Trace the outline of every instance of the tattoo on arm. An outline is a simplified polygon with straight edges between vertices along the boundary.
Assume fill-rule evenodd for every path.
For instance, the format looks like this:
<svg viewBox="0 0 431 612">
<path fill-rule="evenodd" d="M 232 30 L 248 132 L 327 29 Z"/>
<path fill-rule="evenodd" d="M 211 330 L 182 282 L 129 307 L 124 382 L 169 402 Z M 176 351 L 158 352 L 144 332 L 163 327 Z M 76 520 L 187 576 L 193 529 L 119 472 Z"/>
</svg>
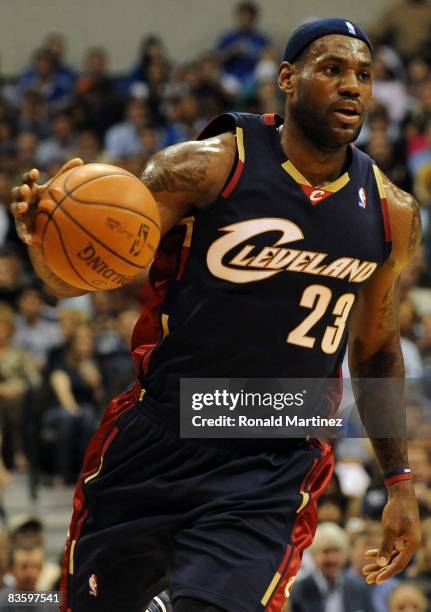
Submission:
<svg viewBox="0 0 431 612">
<path fill-rule="evenodd" d="M 382 304 L 378 311 L 380 317 L 378 326 L 381 331 L 387 332 L 391 332 L 398 329 L 398 306 L 400 294 L 401 280 L 402 279 L 398 278 L 394 287 L 389 287 L 385 293 Z"/>
<path fill-rule="evenodd" d="M 210 160 L 207 152 L 203 151 L 197 152 L 195 147 L 192 148 L 186 144 L 181 146 L 181 151 L 169 154 L 169 150 L 163 151 L 157 154 L 152 158 L 143 172 L 142 179 L 146 186 L 154 193 L 164 192 L 163 191 L 172 193 L 179 192 L 188 192 L 196 190 L 207 177 Z"/>
</svg>

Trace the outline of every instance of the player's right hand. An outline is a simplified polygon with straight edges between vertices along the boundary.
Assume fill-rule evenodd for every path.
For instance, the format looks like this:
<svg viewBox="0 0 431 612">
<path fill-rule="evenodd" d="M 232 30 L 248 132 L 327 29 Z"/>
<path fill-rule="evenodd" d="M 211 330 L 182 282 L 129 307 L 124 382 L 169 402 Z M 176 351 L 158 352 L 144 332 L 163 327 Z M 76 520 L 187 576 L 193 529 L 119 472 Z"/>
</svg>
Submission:
<svg viewBox="0 0 431 612">
<path fill-rule="evenodd" d="M 41 195 L 44 191 L 49 183 L 39 185 L 37 182 L 40 175 L 39 171 L 35 167 L 22 175 L 22 185 L 13 187 L 12 192 L 13 201 L 10 208 L 15 220 L 16 227 L 18 235 L 23 242 L 29 246 L 33 245 L 34 231 L 35 215 Z M 63 165 L 54 178 L 71 169 L 84 163 L 82 159 L 78 158 L 74 158 Z"/>
</svg>

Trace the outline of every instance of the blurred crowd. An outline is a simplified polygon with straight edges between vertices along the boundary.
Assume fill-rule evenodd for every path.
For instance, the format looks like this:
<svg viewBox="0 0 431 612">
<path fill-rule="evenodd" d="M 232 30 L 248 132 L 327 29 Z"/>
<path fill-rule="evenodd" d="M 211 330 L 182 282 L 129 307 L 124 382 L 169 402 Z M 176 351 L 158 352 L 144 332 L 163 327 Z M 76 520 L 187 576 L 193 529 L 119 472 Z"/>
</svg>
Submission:
<svg viewBox="0 0 431 612">
<path fill-rule="evenodd" d="M 194 138 L 212 117 L 227 110 L 283 113 L 284 100 L 277 88 L 277 73 L 281 51 L 259 27 L 260 7 L 252 2 L 242 2 L 235 7 L 233 27 L 211 42 L 212 46 L 187 63 L 178 63 L 168 56 L 164 42 L 156 34 L 144 38 L 127 74 L 112 74 L 108 48 L 95 47 L 85 50 L 82 69 L 68 65 L 65 41 L 59 33 L 46 36 L 16 78 L 3 80 L 0 89 L 0 523 L 0 601 L 12 589 L 53 588 L 58 581 L 58 567 L 44 560 L 43 528 L 37 516 L 19 520 L 3 514 L 1 496 L 14 472 L 29 473 L 34 495 L 40 480 L 58 489 L 75 483 L 85 447 L 108 400 L 125 388 L 135 377 L 128 349 L 134 324 L 145 305 L 145 289 L 137 284 L 112 292 L 102 292 L 68 300 L 56 300 L 33 273 L 25 248 L 17 238 L 9 211 L 11 188 L 28 168 L 39 167 L 42 181 L 54 175 L 65 161 L 78 155 L 86 162 L 102 161 L 119 165 L 138 175 L 149 158 L 160 148 Z M 424 236 L 423 245 L 402 277 L 400 322 L 406 373 L 409 379 L 408 416 L 410 460 L 423 520 L 423 545 L 404 575 L 368 589 L 359 574 L 365 562 L 365 550 L 378 546 L 381 536 L 379 520 L 387 496 L 368 442 L 360 439 L 336 442 L 337 465 L 333 480 L 320 504 L 318 533 L 311 550 L 306 553 L 300 576 L 293 587 L 290 602 L 292 612 L 319 610 L 331 611 L 424 612 L 431 609 L 431 437 L 428 422 L 431 412 L 431 116 L 431 4 L 422 0 L 401 0 L 389 7 L 378 24 L 366 24 L 375 44 L 374 98 L 358 143 L 399 187 L 415 194 L 421 207 Z"/>
</svg>

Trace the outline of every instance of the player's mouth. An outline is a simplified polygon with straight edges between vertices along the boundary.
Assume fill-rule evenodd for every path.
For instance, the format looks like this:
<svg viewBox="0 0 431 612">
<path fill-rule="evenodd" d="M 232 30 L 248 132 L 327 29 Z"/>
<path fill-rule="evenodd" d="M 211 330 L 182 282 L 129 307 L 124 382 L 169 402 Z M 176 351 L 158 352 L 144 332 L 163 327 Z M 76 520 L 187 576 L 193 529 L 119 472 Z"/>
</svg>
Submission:
<svg viewBox="0 0 431 612">
<path fill-rule="evenodd" d="M 358 105 L 348 104 L 341 106 L 337 106 L 333 111 L 336 117 L 343 123 L 349 125 L 353 125 L 359 122 L 362 117 L 362 113 L 360 110 Z"/>
</svg>

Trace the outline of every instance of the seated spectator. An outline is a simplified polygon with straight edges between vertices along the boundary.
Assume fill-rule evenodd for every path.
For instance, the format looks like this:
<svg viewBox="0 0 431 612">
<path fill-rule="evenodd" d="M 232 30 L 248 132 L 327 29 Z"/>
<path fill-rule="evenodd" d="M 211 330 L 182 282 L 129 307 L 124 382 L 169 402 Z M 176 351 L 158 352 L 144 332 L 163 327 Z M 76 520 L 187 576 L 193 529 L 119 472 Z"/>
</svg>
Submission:
<svg viewBox="0 0 431 612">
<path fill-rule="evenodd" d="M 390 120 L 395 126 L 399 125 L 406 115 L 409 107 L 409 101 L 405 84 L 401 78 L 399 60 L 393 50 L 387 47 L 380 47 L 375 54 L 373 70 L 373 97 L 379 102 L 384 105 L 388 113 Z"/>
<path fill-rule="evenodd" d="M 362 568 L 370 562 L 365 555 L 368 550 L 379 548 L 383 535 L 383 531 L 380 522 L 367 522 L 359 529 L 353 531 L 350 537 L 350 567 L 347 573 L 358 576 L 363 580 Z M 376 612 L 387 612 L 388 608 L 388 601 L 390 594 L 393 590 L 401 581 L 397 578 L 393 577 L 382 584 L 373 584 L 368 587 L 371 592 L 371 600 Z"/>
<path fill-rule="evenodd" d="M 418 501 L 421 517 L 427 517 L 431 516 L 431 457 L 422 439 L 410 440 L 408 447 L 409 457 L 409 463 L 411 467 L 415 492 Z"/>
<path fill-rule="evenodd" d="M 18 82 L 17 89 L 17 94 L 20 100 L 29 91 L 37 92 L 43 99 L 46 102 L 49 113 L 51 114 L 67 106 L 70 100 L 73 91 L 71 85 L 70 79 L 57 72 L 56 58 L 49 49 L 41 48 L 36 51 L 33 56 L 32 66 L 24 70 Z"/>
<path fill-rule="evenodd" d="M 101 143 L 96 132 L 91 130 L 84 130 L 79 133 L 77 139 L 75 155 L 81 158 L 86 163 L 103 162 Z"/>
<path fill-rule="evenodd" d="M 38 516 L 29 514 L 19 514 L 12 517 L 8 522 L 8 529 L 10 541 L 13 545 L 20 541 L 24 540 L 28 541 L 31 540 L 38 545 L 45 549 L 44 524 Z M 53 590 L 60 576 L 60 566 L 56 563 L 45 560 L 36 584 L 36 590 L 41 591 L 48 591 Z"/>
<path fill-rule="evenodd" d="M 426 597 L 419 587 L 412 583 L 404 583 L 406 584 L 401 584 L 394 589 L 390 596 L 388 612 L 427 612 L 428 610 Z"/>
<path fill-rule="evenodd" d="M 36 392 L 41 383 L 39 372 L 33 359 L 23 351 L 13 346 L 11 342 L 15 327 L 13 311 L 5 304 L 0 304 L 0 442 L 2 441 L 2 453 L 9 468 L 16 467 L 24 467 L 27 463 L 24 451 L 25 446 L 24 439 L 24 403 L 30 400 L 29 391 Z M 6 433 L 8 437 L 6 446 L 5 441 Z"/>
<path fill-rule="evenodd" d="M 113 126 L 107 131 L 105 139 L 105 156 L 113 163 L 116 161 L 132 157 L 139 156 L 142 152 L 142 147 L 139 136 L 140 130 L 147 124 L 148 118 L 148 110 L 146 105 L 142 100 L 136 99 L 132 99 L 128 104 L 126 108 L 126 116 L 124 121 Z"/>
<path fill-rule="evenodd" d="M 89 318 L 86 312 L 76 308 L 63 308 L 59 310 L 59 323 L 62 335 L 62 343 L 53 347 L 48 353 L 44 371 L 45 375 L 49 377 L 51 373 L 59 363 L 63 363 L 65 358 L 65 352 L 74 336 L 76 329 L 81 325 L 89 324 L 87 323 Z"/>
<path fill-rule="evenodd" d="M 154 35 L 149 35 L 142 40 L 138 59 L 130 74 L 130 81 L 133 85 L 134 82 L 147 82 L 148 78 L 148 69 L 151 64 L 161 62 L 167 64 L 168 62 L 166 54 L 166 51 L 160 38 Z"/>
<path fill-rule="evenodd" d="M 130 358 L 130 354 L 131 350 L 130 346 L 133 329 L 140 314 L 138 310 L 129 309 L 120 313 L 116 319 L 117 345 L 112 348 L 111 352 L 107 353 L 100 358 L 102 373 L 106 391 L 108 397 L 113 397 L 123 391 L 133 380 L 135 376 L 133 363 Z"/>
<path fill-rule="evenodd" d="M 370 597 L 370 591 L 363 578 L 348 572 L 343 571 L 348 558 L 349 545 L 347 536 L 344 530 L 336 524 L 328 523 L 319 523 L 314 540 L 310 548 L 315 564 L 315 571 L 309 576 L 293 583 L 290 599 L 291 612 L 311 612 L 322 611 L 331 612 L 335 610 L 342 612 L 350 612 L 354 610 L 361 610 L 365 612 L 374 612 Z"/>
<path fill-rule="evenodd" d="M 29 132 L 35 135 L 38 139 L 42 139 L 48 137 L 51 131 L 51 123 L 48 114 L 48 107 L 42 95 L 38 92 L 29 90 L 24 95 L 20 104 L 18 116 L 18 130 L 21 132 Z"/>
<path fill-rule="evenodd" d="M 109 73 L 108 55 L 104 47 L 92 47 L 87 52 L 85 59 L 85 69 L 83 74 L 79 79 L 76 86 L 77 100 L 74 105 L 76 123 L 79 129 L 95 131 L 99 139 L 103 139 L 108 128 L 122 119 L 122 105 L 113 80 Z"/>
<path fill-rule="evenodd" d="M 431 517 L 422 522 L 421 528 L 422 534 L 422 543 L 421 547 L 417 553 L 415 562 L 408 573 L 409 577 L 413 578 L 415 583 L 422 589 L 427 598 L 429 610 L 431 607 Z"/>
<path fill-rule="evenodd" d="M 5 248 L 6 249 L 0 250 L 0 302 L 5 303 L 14 308 L 25 282 L 24 268 L 22 259 L 13 250 Z"/>
<path fill-rule="evenodd" d="M 81 324 L 76 330 L 65 352 L 63 362 L 57 363 L 50 376 L 50 382 L 54 395 L 55 406 L 50 409 L 44 414 L 42 428 L 45 439 L 51 438 L 54 442 L 55 451 L 54 464 L 54 484 L 60 486 L 68 482 L 73 482 L 81 467 L 82 459 L 91 436 L 97 425 L 97 418 L 105 397 L 100 370 L 95 358 L 94 347 L 94 336 L 90 327 Z"/>
<path fill-rule="evenodd" d="M 23 131 L 18 136 L 16 140 L 16 162 L 15 173 L 16 171 L 15 181 L 20 181 L 23 173 L 36 166 L 37 138 L 35 134 L 29 131 Z"/>
<path fill-rule="evenodd" d="M 54 31 L 46 36 L 43 47 L 50 51 L 54 59 L 55 69 L 57 75 L 61 78 L 64 83 L 69 82 L 69 87 L 72 89 L 76 80 L 76 76 L 75 71 L 65 62 L 65 49 L 66 47 L 64 38 L 62 34 Z"/>
<path fill-rule="evenodd" d="M 224 71 L 233 76 L 245 84 L 251 80 L 256 66 L 264 49 L 269 46 L 270 40 L 256 28 L 259 16 L 259 10 L 256 4 L 252 2 L 242 2 L 236 6 L 235 13 L 237 24 L 235 29 L 223 35 L 219 41 L 217 48 L 223 67 Z"/>
<path fill-rule="evenodd" d="M 64 162 L 76 155 L 77 143 L 77 138 L 71 116 L 69 112 L 61 111 L 53 118 L 53 133 L 51 137 L 43 141 L 38 145 L 36 154 L 37 166 L 42 169 L 46 170 L 51 163 L 56 162 Z"/>
<path fill-rule="evenodd" d="M 36 585 L 42 571 L 44 560 L 44 551 L 40 544 L 30 538 L 28 539 L 21 539 L 11 545 L 9 564 L 9 571 L 13 580 L 14 586 L 3 587 L 0 591 L 0 607 L 6 611 L 11 612 L 16 611 L 16 605 L 9 603 L 8 596 L 13 593 L 26 592 L 33 593 L 37 590 Z M 29 604 L 19 605 L 23 612 L 45 612 L 52 611 L 53 606 L 39 603 L 33 605 Z"/>
<path fill-rule="evenodd" d="M 63 340 L 60 328 L 57 322 L 47 320 L 43 315 L 44 309 L 44 303 L 42 299 L 40 291 L 32 287 L 28 287 L 22 291 L 18 301 L 19 313 L 16 318 L 15 323 L 16 330 L 13 340 L 13 344 L 17 347 L 29 352 L 36 362 L 39 367 L 43 367 L 46 361 L 47 355 L 50 349 L 60 344 Z"/>
<path fill-rule="evenodd" d="M 390 5 L 385 11 L 374 29 L 374 33 L 380 42 L 383 42 L 394 46 L 397 51 L 407 60 L 418 54 L 422 54 L 428 43 L 431 29 L 431 7 L 426 0 L 398 0 Z"/>
</svg>

